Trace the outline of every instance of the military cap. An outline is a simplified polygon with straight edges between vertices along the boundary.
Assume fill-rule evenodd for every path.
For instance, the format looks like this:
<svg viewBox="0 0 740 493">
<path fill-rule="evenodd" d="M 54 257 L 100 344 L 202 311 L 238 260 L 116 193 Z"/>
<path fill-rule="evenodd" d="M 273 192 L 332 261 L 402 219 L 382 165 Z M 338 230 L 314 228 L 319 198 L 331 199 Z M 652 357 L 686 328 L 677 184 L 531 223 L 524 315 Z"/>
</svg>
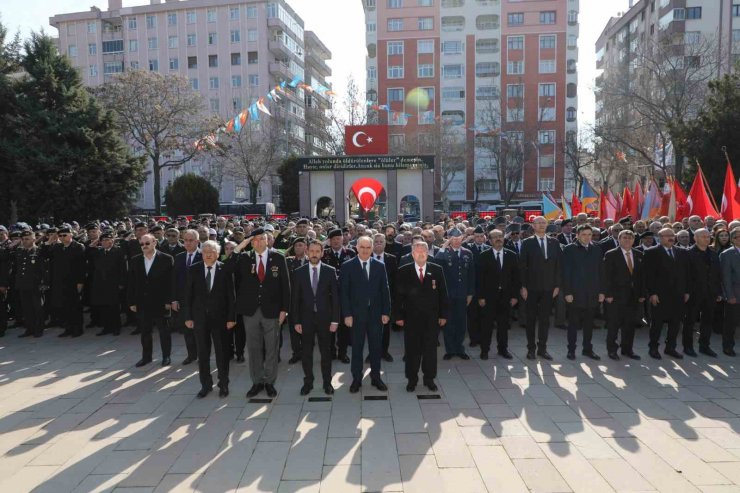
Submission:
<svg viewBox="0 0 740 493">
<path fill-rule="evenodd" d="M 565 219 L 564 218 L 560 224 L 561 227 L 563 227 L 567 225 L 572 223 L 573 222 L 572 219 L 568 218 Z"/>
<path fill-rule="evenodd" d="M 298 243 L 307 243 L 306 238 L 304 237 L 297 237 L 292 241 L 291 245 L 294 245 Z"/>
<path fill-rule="evenodd" d="M 507 225 L 506 231 L 512 233 L 518 233 L 522 230 L 521 225 L 514 223 Z"/>
<path fill-rule="evenodd" d="M 19 231 L 14 231 L 10 233 L 9 236 L 11 239 L 18 238 L 21 236 L 21 232 Z"/>
<path fill-rule="evenodd" d="M 24 237 L 35 236 L 33 231 L 29 230 L 25 230 L 21 232 L 20 232 L 19 236 L 22 237 Z"/>
<path fill-rule="evenodd" d="M 486 228 L 486 232 L 489 232 L 495 229 L 496 229 L 496 225 L 492 223 L 489 223 Z"/>
<path fill-rule="evenodd" d="M 98 224 L 96 223 L 92 222 L 85 225 L 85 230 L 88 231 L 98 229 Z"/>
<path fill-rule="evenodd" d="M 55 227 L 51 227 L 46 230 L 47 235 L 48 234 L 54 234 L 58 233 L 58 229 Z"/>
<path fill-rule="evenodd" d="M 557 226 L 553 224 L 548 224 L 546 227 L 546 233 L 553 233 L 557 232 Z"/>
<path fill-rule="evenodd" d="M 265 230 L 263 228 L 257 227 L 259 228 L 255 228 L 251 233 L 250 237 L 254 237 L 256 236 L 265 234 Z"/>
<path fill-rule="evenodd" d="M 340 229 L 336 228 L 334 229 L 332 229 L 328 234 L 328 238 L 331 238 L 339 236 L 340 237 L 342 236 L 342 232 Z"/>
<path fill-rule="evenodd" d="M 299 219 L 296 223 L 296 226 L 301 225 L 307 225 L 309 224 L 309 220 L 305 218 L 301 218 L 303 219 Z"/>
<path fill-rule="evenodd" d="M 502 216 L 498 216 L 494 219 L 494 223 L 495 225 L 506 224 L 506 218 Z"/>
<path fill-rule="evenodd" d="M 474 233 L 478 234 L 482 234 L 486 232 L 485 231 L 481 224 L 479 223 L 476 227 L 474 231 Z"/>
<path fill-rule="evenodd" d="M 462 232 L 457 228 L 453 227 L 447 231 L 447 236 L 450 238 L 454 237 L 458 237 L 462 236 Z"/>
<path fill-rule="evenodd" d="M 520 225 L 520 229 L 522 232 L 531 230 L 532 228 L 532 226 L 530 224 L 526 223 L 521 223 Z"/>
<path fill-rule="evenodd" d="M 63 226 L 59 228 L 58 229 L 58 233 L 61 234 L 71 234 L 71 228 L 67 226 Z"/>
<path fill-rule="evenodd" d="M 525 223 L 524 218 L 523 218 L 520 216 L 515 216 L 512 220 L 512 222 L 521 224 Z"/>
<path fill-rule="evenodd" d="M 650 237 L 654 237 L 654 233 L 651 231 L 645 231 L 644 233 L 640 234 L 637 235 L 638 242 L 644 238 Z"/>
<path fill-rule="evenodd" d="M 244 228 L 240 226 L 238 226 L 233 228 L 233 233 L 244 233 Z"/>
<path fill-rule="evenodd" d="M 619 222 L 621 224 L 632 222 L 632 217 L 629 215 L 619 219 L 618 223 Z"/>
<path fill-rule="evenodd" d="M 101 234 L 100 237 L 101 240 L 106 239 L 112 239 L 114 238 L 114 234 L 111 232 L 105 232 Z"/>
<path fill-rule="evenodd" d="M 135 229 L 142 228 L 147 228 L 147 224 L 143 222 L 136 222 L 134 226 Z"/>
<path fill-rule="evenodd" d="M 217 235 L 217 231 L 215 229 L 211 228 L 209 228 L 208 233 L 209 236 L 215 236 Z"/>
</svg>

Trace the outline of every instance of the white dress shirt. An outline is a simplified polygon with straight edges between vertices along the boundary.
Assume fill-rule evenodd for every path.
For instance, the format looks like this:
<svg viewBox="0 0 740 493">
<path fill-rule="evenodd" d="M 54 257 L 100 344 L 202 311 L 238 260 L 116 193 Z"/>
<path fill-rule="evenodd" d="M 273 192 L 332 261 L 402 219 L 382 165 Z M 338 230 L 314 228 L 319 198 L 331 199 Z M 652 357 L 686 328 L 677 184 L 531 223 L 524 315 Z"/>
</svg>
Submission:
<svg viewBox="0 0 740 493">
<path fill-rule="evenodd" d="M 384 256 L 382 253 L 378 255 L 378 254 L 373 253 L 372 258 L 379 262 L 380 262 L 384 264 Z"/>
<path fill-rule="evenodd" d="M 144 265 L 146 274 L 148 275 L 153 263 L 156 256 L 156 252 L 151 258 L 148 258 L 145 254 L 144 257 Z"/>
<path fill-rule="evenodd" d="M 418 278 L 419 276 L 419 271 L 421 268 L 422 274 L 422 276 L 425 276 L 426 272 L 426 264 L 423 266 L 418 265 L 420 264 L 414 263 L 415 267 L 415 271 Z"/>
<path fill-rule="evenodd" d="M 215 263 L 210 267 L 211 277 L 210 282 L 210 286 L 208 286 L 208 290 L 211 291 L 214 283 L 216 270 L 216 265 Z M 209 267 L 204 263 L 204 276 L 206 279 L 209 271 Z"/>
<path fill-rule="evenodd" d="M 269 251 L 268 249 L 265 249 L 262 254 L 258 254 L 255 250 L 255 262 L 256 264 L 255 269 L 259 269 L 260 258 L 265 271 L 266 274 L 267 272 L 267 263 Z"/>
<path fill-rule="evenodd" d="M 496 255 L 500 256 L 499 257 L 499 262 L 501 269 L 503 269 L 504 253 L 504 249 L 498 250 L 492 247 L 492 252 L 494 256 L 494 260 L 496 259 Z"/>
<path fill-rule="evenodd" d="M 542 245 L 544 245 L 544 249 L 543 254 L 546 260 L 548 258 L 547 251 L 547 241 L 548 239 L 546 235 L 542 236 L 542 237 L 535 235 L 535 237 L 539 247 L 542 248 Z M 542 242 L 540 241 L 543 240 Z"/>
</svg>

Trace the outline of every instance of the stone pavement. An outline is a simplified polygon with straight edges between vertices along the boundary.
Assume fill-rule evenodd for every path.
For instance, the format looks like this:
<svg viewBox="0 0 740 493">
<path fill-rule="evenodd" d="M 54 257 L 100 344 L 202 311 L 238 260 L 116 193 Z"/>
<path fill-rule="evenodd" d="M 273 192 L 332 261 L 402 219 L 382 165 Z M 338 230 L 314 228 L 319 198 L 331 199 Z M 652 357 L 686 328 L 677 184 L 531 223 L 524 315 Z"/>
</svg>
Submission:
<svg viewBox="0 0 740 493">
<path fill-rule="evenodd" d="M 365 381 L 361 394 L 348 394 L 349 366 L 334 362 L 336 392 L 332 402 L 311 402 L 298 394 L 303 379 L 300 365 L 287 366 L 288 348 L 284 348 L 276 400 L 270 404 L 248 404 L 244 395 L 250 384 L 247 364 L 232 364 L 231 396 L 220 400 L 215 392 L 198 401 L 197 366 L 181 367 L 184 351 L 182 336 L 174 334 L 173 367 L 161 368 L 158 360 L 141 370 L 132 367 L 139 357 L 138 336 L 95 337 L 90 330 L 81 339 L 58 339 L 53 329 L 42 339 L 16 339 L 16 329 L 0 340 L 0 492 L 149 492 L 153 491 L 248 492 L 489 492 L 740 491 L 740 378 L 737 360 L 727 357 L 653 361 L 647 357 L 647 329 L 639 329 L 635 346 L 643 361 L 565 359 L 565 331 L 551 329 L 550 348 L 554 363 L 526 361 L 523 329 L 515 328 L 511 335 L 513 363 L 496 358 L 481 362 L 474 348 L 470 362 L 457 359 L 439 364 L 440 399 L 425 400 L 405 391 L 400 334 L 392 334 L 393 363 L 384 365 L 388 400 L 363 400 L 363 396 L 381 395 Z M 605 358 L 603 329 L 595 331 L 596 350 Z M 318 386 L 311 396 L 324 396 Z"/>
</svg>

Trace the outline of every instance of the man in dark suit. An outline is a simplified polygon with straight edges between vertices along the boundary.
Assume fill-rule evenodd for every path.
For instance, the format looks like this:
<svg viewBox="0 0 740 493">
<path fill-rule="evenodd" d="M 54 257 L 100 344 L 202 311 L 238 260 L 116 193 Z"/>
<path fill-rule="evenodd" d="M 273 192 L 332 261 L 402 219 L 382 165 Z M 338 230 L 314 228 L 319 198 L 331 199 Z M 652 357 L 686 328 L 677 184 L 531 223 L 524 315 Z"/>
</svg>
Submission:
<svg viewBox="0 0 740 493">
<path fill-rule="evenodd" d="M 385 236 L 381 233 L 376 233 L 373 239 L 373 251 L 372 258 L 377 261 L 383 264 L 386 272 L 390 294 L 390 300 L 394 299 L 395 293 L 395 277 L 398 269 L 396 257 L 389 253 L 385 252 Z M 389 353 L 390 333 L 390 329 L 392 322 L 383 325 L 382 348 L 382 359 L 387 362 L 392 362 L 393 358 Z M 365 362 L 369 362 L 368 358 Z"/>
<path fill-rule="evenodd" d="M 247 342 L 246 340 L 252 386 L 247 393 L 247 398 L 252 398 L 264 390 L 270 398 L 277 397 L 277 392 L 274 386 L 277 375 L 280 327 L 287 317 L 290 304 L 290 274 L 284 256 L 278 252 L 267 248 L 267 236 L 263 228 L 253 230 L 251 236 L 235 247 L 234 252 L 227 261 L 227 265 L 239 278 L 239 288 L 236 301 L 236 312 L 243 316 Z M 253 250 L 241 253 L 250 243 Z"/>
<path fill-rule="evenodd" d="M 577 226 L 577 240 L 567 245 L 563 251 L 562 273 L 564 297 L 568 307 L 568 349 L 567 358 L 574 361 L 578 330 L 583 332 L 582 354 L 596 360 L 601 358 L 593 351 L 592 340 L 594 315 L 599 305 L 604 300 L 602 274 L 601 266 L 603 257 L 600 248 L 591 243 L 592 229 L 588 224 Z"/>
<path fill-rule="evenodd" d="M 182 364 L 187 365 L 197 360 L 198 356 L 198 352 L 196 340 L 196 334 L 191 330 L 187 330 L 184 325 L 185 320 L 180 312 L 180 306 L 184 292 L 188 269 L 194 264 L 202 261 L 202 256 L 199 247 L 199 236 L 196 230 L 190 229 L 183 232 L 183 239 L 185 251 L 178 254 L 174 259 L 174 274 L 175 298 L 172 303 L 174 311 L 178 313 L 177 317 L 172 321 L 183 334 L 187 353 L 187 357 L 183 360 Z"/>
<path fill-rule="evenodd" d="M 384 227 L 385 235 L 385 240 L 384 251 L 398 258 L 400 257 L 402 253 L 403 245 L 396 240 L 396 228 L 394 224 L 389 224 Z"/>
<path fill-rule="evenodd" d="M 83 310 L 81 298 L 86 274 L 85 257 L 85 250 L 83 245 L 73 240 L 71 228 L 63 227 L 58 230 L 61 242 L 53 245 L 47 250 L 51 284 L 49 293 L 53 307 L 58 310 L 62 315 L 64 330 L 58 337 L 78 337 L 82 335 L 83 329 Z"/>
<path fill-rule="evenodd" d="M 158 329 L 162 354 L 162 366 L 170 365 L 171 343 L 171 338 L 169 326 L 166 319 L 170 314 L 174 291 L 173 280 L 173 259 L 168 255 L 156 250 L 156 240 L 151 234 L 145 234 L 138 241 L 143 253 L 132 258 L 129 263 L 129 270 L 127 284 L 127 297 L 130 310 L 137 314 L 138 329 L 141 335 L 142 357 L 140 361 L 136 363 L 136 367 L 141 367 L 151 362 L 153 349 L 152 332 L 154 325 Z"/>
<path fill-rule="evenodd" d="M 549 319 L 554 300 L 559 292 L 561 281 L 561 257 L 562 253 L 560 244 L 556 239 L 545 236 L 548 220 L 541 216 L 537 216 L 533 221 L 534 235 L 523 241 L 520 254 L 520 268 L 522 285 L 521 295 L 526 304 L 526 326 L 528 353 L 527 359 L 536 359 L 535 353 L 546 360 L 553 360 L 547 350 L 547 343 L 549 327 Z"/>
<path fill-rule="evenodd" d="M 698 318 L 700 321 L 699 352 L 712 357 L 716 357 L 716 353 L 710 348 L 710 338 L 713 327 L 714 314 L 717 304 L 721 299 L 722 288 L 721 281 L 721 271 L 719 255 L 709 247 L 711 240 L 710 232 L 702 227 L 694 231 L 694 245 L 688 249 L 688 277 L 690 297 L 686 307 L 686 316 L 683 323 L 682 334 L 682 339 L 684 354 L 691 356 L 696 356 L 693 345 L 694 324 Z"/>
<path fill-rule="evenodd" d="M 302 339 L 301 343 L 302 349 L 301 356 L 304 375 L 304 384 L 300 392 L 301 396 L 309 394 L 313 388 L 313 356 L 315 339 L 317 339 L 321 358 L 321 370 L 324 390 L 327 395 L 334 394 L 334 389 L 331 383 L 331 371 L 332 357 L 330 353 L 330 334 L 336 332 L 340 318 L 340 303 L 336 273 L 334 268 L 321 262 L 323 247 L 320 241 L 312 240 L 308 247 L 309 263 L 297 268 L 292 277 L 291 302 L 291 313 L 290 318 L 294 325 L 291 329 L 296 331 Z"/>
<path fill-rule="evenodd" d="M 476 347 L 480 342 L 481 325 L 483 321 L 483 315 L 484 309 L 476 302 L 471 302 L 467 308 L 467 318 L 469 341 L 470 347 Z M 478 266 L 481 254 L 491 248 L 486 243 L 486 235 L 482 225 L 478 224 L 474 231 L 473 241 L 464 244 L 463 246 L 472 252 L 473 256 L 474 265 Z"/>
<path fill-rule="evenodd" d="M 120 292 L 124 288 L 126 280 L 126 264 L 124 252 L 118 247 L 114 246 L 114 235 L 110 232 L 105 232 L 100 235 L 100 248 L 96 242 L 91 243 L 89 256 L 92 266 L 92 276 L 90 292 L 92 306 L 96 307 L 99 311 L 103 329 L 96 335 L 101 336 L 106 334 L 119 335 L 121 326 L 120 313 Z"/>
<path fill-rule="evenodd" d="M 740 319 L 740 228 L 735 227 L 730 233 L 730 237 L 733 247 L 725 250 L 720 254 L 720 260 L 722 275 L 722 285 L 724 297 L 726 298 L 725 311 L 725 317 L 722 340 L 723 350 L 724 354 L 732 357 L 736 356 L 736 352 L 734 351 L 735 339 L 734 335 L 737 323 Z"/>
<path fill-rule="evenodd" d="M 571 219 L 567 218 L 562 221 L 560 225 L 561 231 L 557 236 L 558 240 L 564 247 L 573 243 L 575 239 L 573 233 L 573 223 Z"/>
<path fill-rule="evenodd" d="M 668 323 L 668 328 L 665 353 L 677 359 L 682 359 L 683 355 L 676 350 L 676 343 L 681 321 L 685 312 L 685 305 L 689 298 L 689 287 L 687 283 L 688 266 L 687 251 L 674 247 L 675 233 L 671 228 L 663 228 L 659 233 L 659 244 L 646 250 L 644 256 L 646 267 L 646 283 L 647 291 L 652 307 L 652 318 L 650 332 L 649 355 L 656 360 L 661 358 L 658 348 L 662 328 L 664 323 Z"/>
<path fill-rule="evenodd" d="M 193 263 L 188 269 L 186 280 L 181 299 L 182 305 L 181 309 L 186 329 L 194 332 L 197 343 L 200 381 L 202 387 L 196 397 L 203 398 L 212 390 L 213 382 L 210 366 L 211 343 L 213 343 L 218 375 L 219 397 L 226 397 L 229 393 L 229 357 L 227 353 L 229 332 L 236 325 L 235 296 L 232 273 L 217 261 L 220 251 L 220 246 L 217 242 L 208 240 L 201 247 L 202 262 Z"/>
<path fill-rule="evenodd" d="M 621 345 L 621 354 L 633 360 L 639 360 L 640 356 L 634 353 L 633 348 L 636 315 L 641 305 L 645 300 L 643 253 L 633 247 L 636 235 L 630 230 L 622 230 L 619 235 L 620 247 L 608 251 L 603 258 L 603 277 L 607 328 L 606 345 L 609 358 L 613 360 L 619 360 L 617 350 Z M 617 335 L 621 331 L 620 345 L 617 344 Z"/>
<path fill-rule="evenodd" d="M 389 323 L 391 310 L 389 289 L 386 271 L 383 264 L 371 258 L 373 243 L 369 236 L 361 236 L 357 243 L 358 256 L 346 262 L 340 272 L 340 286 L 341 306 L 344 323 L 352 332 L 352 363 L 351 368 L 353 379 L 350 389 L 350 393 L 356 393 L 361 387 L 363 368 L 363 353 L 366 336 L 367 336 L 371 369 L 371 384 L 381 391 L 386 391 L 387 387 L 380 377 L 380 364 L 382 349 L 382 340 L 383 326 Z"/>
<path fill-rule="evenodd" d="M 508 333 L 510 326 L 510 308 L 517 304 L 521 284 L 519 270 L 519 263 L 516 253 L 510 250 L 504 249 L 504 234 L 499 230 L 492 230 L 489 235 L 492 248 L 486 250 L 481 253 L 477 262 L 476 289 L 477 306 L 481 308 L 483 315 L 480 334 L 481 360 L 487 360 L 490 348 L 494 322 L 497 328 L 497 350 L 499 355 L 506 359 L 513 359 L 508 349 Z"/>
<path fill-rule="evenodd" d="M 357 255 L 352 249 L 343 247 L 343 237 L 342 230 L 338 229 L 333 229 L 328 234 L 328 246 L 325 250 L 321 262 L 331 266 L 335 269 L 338 277 L 340 275 L 342 264 Z M 347 354 L 347 348 L 350 344 L 351 332 L 342 322 L 336 332 L 331 334 L 331 349 L 332 357 L 346 364 L 351 362 Z"/>
<path fill-rule="evenodd" d="M 405 372 L 408 383 L 406 388 L 407 392 L 413 392 L 418 382 L 419 367 L 422 369 L 424 385 L 431 391 L 436 391 L 437 387 L 434 381 L 437 371 L 437 346 L 439 330 L 446 325 L 449 309 L 446 285 L 442 268 L 427 261 L 429 248 L 425 241 L 413 244 L 412 254 L 415 261 L 400 268 L 397 277 L 396 296 L 397 324 L 404 328 L 405 360 Z"/>
<path fill-rule="evenodd" d="M 168 228 L 165 233 L 165 239 L 158 245 L 158 249 L 163 252 L 166 253 L 174 258 L 180 253 L 185 251 L 183 244 L 179 240 L 179 231 L 175 228 Z"/>
<path fill-rule="evenodd" d="M 608 232 L 609 233 L 604 239 L 599 242 L 599 245 L 602 250 L 603 255 L 608 251 L 620 247 L 618 238 L 619 234 L 624 228 L 620 223 L 616 223 L 609 227 Z"/>
<path fill-rule="evenodd" d="M 294 286 L 294 279 L 295 271 L 309 262 L 309 258 L 307 254 L 307 240 L 303 237 L 299 236 L 294 238 L 291 245 L 294 253 L 293 256 L 286 257 L 286 262 L 290 271 L 291 285 Z M 302 360 L 302 336 L 294 330 L 295 323 L 289 319 L 288 326 L 288 330 L 290 335 L 290 339 L 292 355 L 288 362 L 290 365 Z"/>
</svg>

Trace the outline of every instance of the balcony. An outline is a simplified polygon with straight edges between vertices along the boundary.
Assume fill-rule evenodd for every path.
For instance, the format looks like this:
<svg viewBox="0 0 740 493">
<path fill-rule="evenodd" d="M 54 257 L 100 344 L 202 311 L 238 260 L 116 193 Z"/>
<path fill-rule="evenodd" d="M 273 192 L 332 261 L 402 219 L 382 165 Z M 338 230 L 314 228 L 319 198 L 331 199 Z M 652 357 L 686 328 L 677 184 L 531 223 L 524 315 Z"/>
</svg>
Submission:
<svg viewBox="0 0 740 493">
<path fill-rule="evenodd" d="M 269 66 L 269 70 L 270 74 L 285 80 L 290 80 L 293 78 L 293 74 L 288 65 L 280 62 L 270 62 Z"/>
<path fill-rule="evenodd" d="M 306 65 L 310 65 L 324 78 L 328 77 L 332 75 L 332 71 L 331 69 L 322 58 L 319 57 L 316 53 L 312 51 L 308 51 L 306 58 Z"/>
</svg>

